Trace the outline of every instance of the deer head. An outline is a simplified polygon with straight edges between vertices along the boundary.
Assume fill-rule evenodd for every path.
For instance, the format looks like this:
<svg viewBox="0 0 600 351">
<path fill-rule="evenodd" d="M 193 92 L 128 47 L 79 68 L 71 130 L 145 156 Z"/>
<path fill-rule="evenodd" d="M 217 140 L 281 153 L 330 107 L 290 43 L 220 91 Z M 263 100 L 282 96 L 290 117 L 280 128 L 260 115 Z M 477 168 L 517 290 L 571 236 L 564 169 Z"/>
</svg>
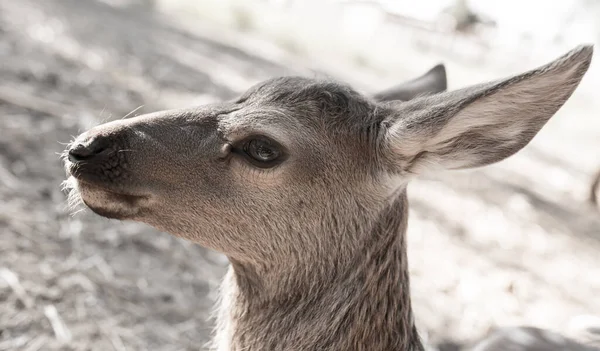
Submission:
<svg viewBox="0 0 600 351">
<path fill-rule="evenodd" d="M 100 125 L 80 135 L 66 151 L 66 167 L 74 194 L 96 213 L 104 217 L 139 221 L 225 254 L 248 282 L 248 289 L 293 294 L 303 283 L 322 282 L 349 268 L 354 257 L 364 256 L 366 242 L 388 243 L 387 238 L 401 236 L 406 226 L 406 212 L 399 211 L 396 199 L 405 196 L 405 186 L 412 176 L 434 169 L 461 169 L 483 166 L 505 159 L 523 148 L 569 98 L 587 70 L 592 57 L 592 46 L 581 46 L 545 66 L 504 79 L 449 92 L 417 97 L 408 101 L 378 101 L 337 82 L 297 77 L 274 78 L 256 85 L 234 101 L 200 107 L 164 111 Z M 417 84 L 418 88 L 408 98 L 445 89 Z M 406 274 L 398 275 L 374 268 L 393 282 L 408 279 Z M 316 292 L 311 288 L 306 288 L 307 294 Z"/>
<path fill-rule="evenodd" d="M 361 118 L 372 117 L 376 104 L 347 87 L 334 82 L 319 81 L 296 77 L 286 77 L 270 80 L 255 86 L 234 102 L 189 109 L 171 110 L 105 124 L 80 135 L 65 154 L 68 174 L 72 176 L 67 183 L 75 191 L 71 194 L 98 214 L 109 218 L 142 220 L 162 229 L 239 258 L 275 249 L 280 243 L 267 243 L 270 230 L 279 231 L 279 239 L 285 240 L 284 233 L 296 230 L 302 231 L 312 215 L 301 210 L 317 205 L 305 186 L 311 184 L 324 190 L 332 180 L 327 174 L 343 164 L 329 163 L 328 159 L 346 146 L 342 144 L 327 146 L 334 141 L 322 130 L 313 135 L 311 130 L 331 127 L 335 124 L 343 125 L 343 114 L 351 111 L 359 125 L 346 127 L 368 127 Z M 373 95 L 378 102 L 406 100 L 445 91 L 447 85 L 444 65 L 439 64 L 421 76 Z M 352 146 L 366 161 L 370 159 L 372 150 L 362 149 L 362 142 Z M 276 223 L 274 219 L 282 215 L 294 217 L 299 223 Z M 189 228 L 199 226 L 218 235 L 207 236 Z M 277 200 L 280 189 L 288 189 L 290 198 Z M 244 237 L 244 231 L 256 231 L 256 237 Z M 321 199 L 327 204 L 336 194 L 330 194 Z M 297 139 L 294 135 L 306 135 L 306 140 Z M 252 248 L 243 243 L 253 241 Z M 329 121 L 324 113 L 332 114 Z M 361 163 L 365 168 L 371 162 Z M 296 188 L 286 182 L 296 183 Z M 203 194 L 200 199 L 196 191 Z M 324 230 L 316 227 L 310 230 Z"/>
<path fill-rule="evenodd" d="M 422 97 L 406 102 L 376 102 L 339 83 L 296 77 L 275 78 L 256 85 L 235 101 L 194 108 L 164 111 L 100 125 L 80 135 L 69 148 L 66 166 L 84 203 L 95 212 L 106 217 L 141 221 L 240 259 L 261 261 L 296 256 L 308 257 L 309 253 L 329 255 L 331 249 L 359 238 L 345 237 L 345 227 L 367 225 L 368 220 L 410 175 L 435 166 L 452 169 L 482 166 L 504 159 L 524 147 L 570 96 L 589 67 L 593 47 L 582 46 L 544 67 L 505 79 L 451 92 Z"/>
</svg>

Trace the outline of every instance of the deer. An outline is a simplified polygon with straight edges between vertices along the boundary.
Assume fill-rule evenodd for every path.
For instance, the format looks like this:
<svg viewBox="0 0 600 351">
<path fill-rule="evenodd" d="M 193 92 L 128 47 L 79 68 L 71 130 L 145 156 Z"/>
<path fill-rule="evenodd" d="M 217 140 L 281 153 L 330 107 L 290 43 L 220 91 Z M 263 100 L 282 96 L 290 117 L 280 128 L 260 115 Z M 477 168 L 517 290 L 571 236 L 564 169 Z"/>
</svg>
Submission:
<svg viewBox="0 0 600 351">
<path fill-rule="evenodd" d="M 64 158 L 70 202 L 83 204 L 97 215 L 111 219 L 137 221 L 226 255 L 230 265 L 221 285 L 212 348 L 219 351 L 290 350 L 388 350 L 411 351 L 426 349 L 416 325 L 411 302 L 406 235 L 408 220 L 407 184 L 417 176 L 431 172 L 482 167 L 504 160 L 524 148 L 571 96 L 590 66 L 593 53 L 592 45 L 580 45 L 544 66 L 498 80 L 447 92 L 439 68 L 422 77 L 413 95 L 381 93 L 369 96 L 333 79 L 292 76 L 271 78 L 255 85 L 235 100 L 202 106 L 160 111 L 98 125 L 79 135 L 65 150 Z M 477 351 L 513 350 L 510 338 L 502 336 Z M 535 342 L 517 350 L 536 351 Z M 576 343 L 572 350 L 588 350 L 586 345 Z"/>
<path fill-rule="evenodd" d="M 598 199 L 598 193 L 600 190 L 600 169 L 598 169 L 594 175 L 592 179 L 591 185 L 589 191 L 589 195 L 588 200 L 591 205 L 595 208 L 599 208 Z"/>
<path fill-rule="evenodd" d="M 439 63 L 423 74 L 417 77 L 381 91 L 373 95 L 374 99 L 382 102 L 387 101 L 399 100 L 400 101 L 408 101 L 420 96 L 435 94 L 447 90 L 447 77 L 445 65 Z"/>
</svg>

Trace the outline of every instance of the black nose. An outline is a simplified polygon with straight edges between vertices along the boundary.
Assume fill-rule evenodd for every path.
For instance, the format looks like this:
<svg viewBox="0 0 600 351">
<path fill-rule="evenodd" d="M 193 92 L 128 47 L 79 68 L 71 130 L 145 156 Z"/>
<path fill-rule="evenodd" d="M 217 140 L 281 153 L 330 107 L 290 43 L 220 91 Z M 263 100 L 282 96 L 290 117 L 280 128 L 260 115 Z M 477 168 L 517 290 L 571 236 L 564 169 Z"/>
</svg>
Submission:
<svg viewBox="0 0 600 351">
<path fill-rule="evenodd" d="M 85 141 L 81 143 L 76 143 L 69 149 L 68 153 L 68 157 L 70 161 L 75 163 L 83 161 L 88 161 L 99 155 L 104 154 L 108 147 L 108 143 L 106 138 L 100 137 L 96 137 L 89 140 Z"/>
</svg>

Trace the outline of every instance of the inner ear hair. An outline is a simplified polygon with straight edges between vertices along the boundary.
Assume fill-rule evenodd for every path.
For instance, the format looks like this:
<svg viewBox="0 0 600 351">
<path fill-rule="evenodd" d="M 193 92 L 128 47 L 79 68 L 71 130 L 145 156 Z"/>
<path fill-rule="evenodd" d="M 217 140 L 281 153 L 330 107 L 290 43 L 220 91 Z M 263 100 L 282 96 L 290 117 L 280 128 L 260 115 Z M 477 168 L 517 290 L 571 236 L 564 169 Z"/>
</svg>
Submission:
<svg viewBox="0 0 600 351">
<path fill-rule="evenodd" d="M 526 146 L 554 114 L 558 111 L 574 92 L 589 67 L 593 53 L 593 47 L 589 45 L 578 47 L 547 65 L 502 80 L 476 85 L 455 91 L 415 99 L 404 103 L 392 102 L 384 105 L 391 110 L 385 139 L 393 161 L 405 171 L 418 172 L 436 165 L 448 169 L 458 169 L 484 166 L 507 158 Z"/>
</svg>

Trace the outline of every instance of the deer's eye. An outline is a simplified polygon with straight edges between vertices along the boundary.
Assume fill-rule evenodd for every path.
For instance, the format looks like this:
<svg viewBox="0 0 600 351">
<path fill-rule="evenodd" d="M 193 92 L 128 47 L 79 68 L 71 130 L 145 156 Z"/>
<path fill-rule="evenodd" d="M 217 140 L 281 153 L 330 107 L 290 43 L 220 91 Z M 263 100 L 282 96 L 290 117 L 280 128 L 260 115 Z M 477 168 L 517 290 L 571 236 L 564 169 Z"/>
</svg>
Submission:
<svg viewBox="0 0 600 351">
<path fill-rule="evenodd" d="M 249 159 L 255 166 L 263 168 L 269 168 L 274 166 L 279 163 L 279 162 L 282 157 L 283 153 L 279 144 L 264 137 L 257 138 L 251 139 L 244 144 L 243 149 L 244 152 Z"/>
</svg>

